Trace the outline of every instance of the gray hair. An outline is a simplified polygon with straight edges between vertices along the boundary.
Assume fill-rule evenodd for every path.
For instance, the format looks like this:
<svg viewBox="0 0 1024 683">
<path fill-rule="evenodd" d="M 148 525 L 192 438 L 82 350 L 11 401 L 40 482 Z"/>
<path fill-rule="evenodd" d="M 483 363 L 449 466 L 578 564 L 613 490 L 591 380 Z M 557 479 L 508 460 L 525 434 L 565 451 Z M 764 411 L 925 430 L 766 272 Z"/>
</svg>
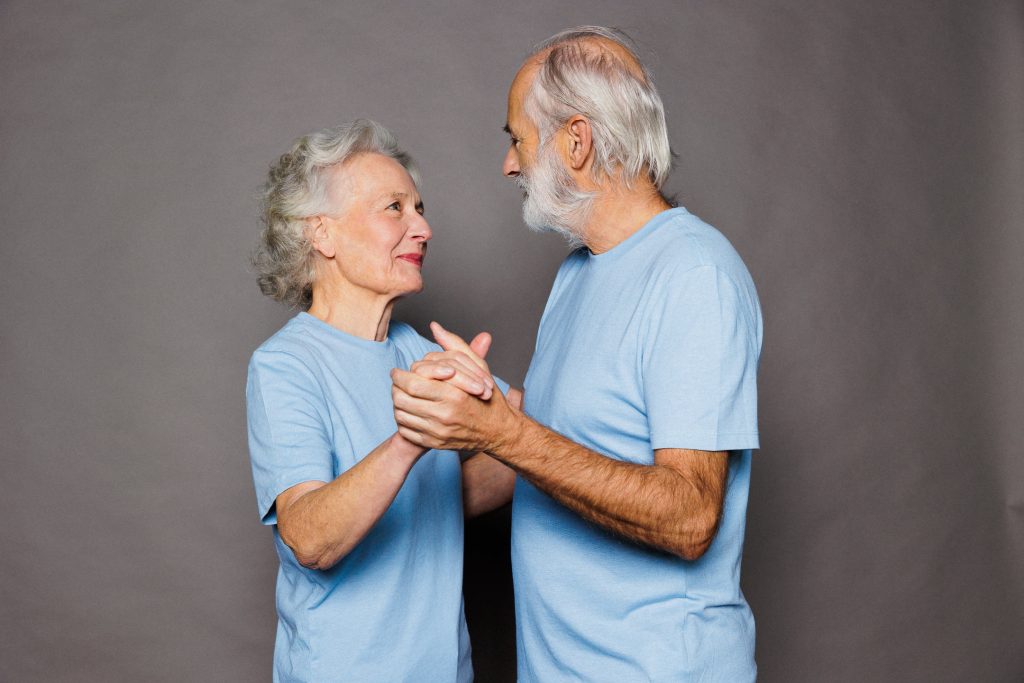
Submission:
<svg viewBox="0 0 1024 683">
<path fill-rule="evenodd" d="M 330 170 L 361 154 L 377 153 L 394 159 L 408 171 L 418 188 L 420 176 L 411 157 L 399 148 L 395 136 L 385 127 L 369 119 L 358 119 L 348 124 L 318 131 L 302 137 L 270 168 L 267 181 L 260 194 L 262 230 L 259 241 L 251 256 L 251 261 L 263 294 L 294 307 L 309 309 L 312 297 L 312 285 L 315 278 L 315 262 L 312 244 L 306 232 L 306 218 L 339 209 L 331 206 L 328 190 Z"/>
<path fill-rule="evenodd" d="M 531 56 L 547 51 L 525 102 L 525 110 L 539 130 L 542 145 L 546 143 L 558 128 L 578 113 L 588 118 L 593 129 L 595 179 L 611 176 L 620 169 L 627 184 L 645 173 L 659 190 L 671 171 L 672 154 L 669 143 L 663 104 L 649 71 L 637 55 L 630 38 L 623 31 L 597 26 L 582 26 L 563 31 L 544 41 L 531 52 Z M 588 45 L 594 39 L 608 40 L 623 48 L 635 61 L 635 66 L 613 52 Z"/>
</svg>

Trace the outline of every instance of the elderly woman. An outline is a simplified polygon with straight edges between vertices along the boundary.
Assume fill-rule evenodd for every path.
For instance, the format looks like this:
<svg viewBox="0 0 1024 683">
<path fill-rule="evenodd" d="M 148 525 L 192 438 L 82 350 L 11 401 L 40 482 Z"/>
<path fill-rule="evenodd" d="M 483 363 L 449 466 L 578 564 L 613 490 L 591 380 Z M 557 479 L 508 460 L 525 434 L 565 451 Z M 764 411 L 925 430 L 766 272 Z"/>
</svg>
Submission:
<svg viewBox="0 0 1024 683">
<path fill-rule="evenodd" d="M 470 650 L 462 603 L 463 518 L 506 502 L 513 474 L 482 453 L 462 462 L 457 452 L 425 451 L 396 434 L 389 372 L 397 367 L 451 382 L 463 390 L 488 400 L 495 383 L 468 353 L 444 352 L 403 323 L 390 321 L 396 299 L 422 290 L 422 269 L 431 233 L 418 192 L 418 176 L 408 155 L 399 150 L 391 133 L 372 121 L 360 120 L 301 138 L 271 169 L 263 197 L 265 227 L 253 259 L 263 293 L 302 310 L 254 352 L 249 368 L 247 394 L 250 454 L 261 520 L 272 527 L 279 561 L 276 599 L 278 622 L 274 660 L 274 681 L 471 681 Z M 490 337 L 479 335 L 470 346 L 482 358 Z M 416 365 L 416 360 L 432 352 L 432 360 Z"/>
</svg>

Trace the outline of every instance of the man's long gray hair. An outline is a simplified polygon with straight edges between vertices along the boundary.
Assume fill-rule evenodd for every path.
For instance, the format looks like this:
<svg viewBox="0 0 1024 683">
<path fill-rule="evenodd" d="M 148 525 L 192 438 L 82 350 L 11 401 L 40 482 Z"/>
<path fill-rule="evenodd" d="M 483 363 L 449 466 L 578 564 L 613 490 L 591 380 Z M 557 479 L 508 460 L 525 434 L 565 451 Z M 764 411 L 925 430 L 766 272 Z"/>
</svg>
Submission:
<svg viewBox="0 0 1024 683">
<path fill-rule="evenodd" d="M 263 230 L 251 258 L 261 291 L 272 298 L 298 308 L 307 309 L 311 302 L 315 268 L 312 245 L 306 230 L 306 218 L 341 208 L 331 206 L 328 188 L 331 169 L 363 153 L 376 153 L 395 159 L 407 170 L 416 185 L 420 186 L 420 176 L 410 156 L 399 148 L 395 137 L 387 128 L 371 120 L 358 119 L 348 124 L 318 131 L 302 137 L 269 169 L 268 178 L 260 196 Z"/>
<path fill-rule="evenodd" d="M 574 115 L 581 114 L 590 120 L 594 152 L 593 172 L 595 181 L 616 177 L 628 186 L 645 175 L 659 190 L 668 177 L 672 161 L 663 105 L 650 73 L 640 60 L 628 36 L 619 30 L 596 26 L 582 26 L 557 33 L 537 46 L 530 56 L 546 52 L 524 102 L 525 112 L 539 129 L 540 143 L 534 168 L 525 172 L 519 183 L 528 193 L 523 214 L 527 224 L 536 229 L 552 229 L 568 237 L 572 243 L 579 244 L 579 230 L 593 207 L 594 195 L 577 188 L 567 173 L 559 173 L 547 149 L 554 133 Z M 603 39 L 619 45 L 635 62 L 592 43 L 593 39 Z M 558 180 L 559 187 L 545 187 L 547 181 Z"/>
<path fill-rule="evenodd" d="M 620 30 L 596 26 L 582 26 L 558 33 L 537 46 L 531 54 L 547 52 L 526 99 L 526 111 L 538 127 L 542 143 L 575 114 L 582 114 L 589 119 L 593 132 L 595 175 L 612 176 L 619 172 L 627 183 L 645 174 L 659 190 L 670 173 L 672 158 L 662 102 L 649 71 L 639 58 L 629 37 Z M 619 45 L 636 63 L 631 64 L 615 53 L 586 44 L 593 39 L 603 39 Z"/>
</svg>

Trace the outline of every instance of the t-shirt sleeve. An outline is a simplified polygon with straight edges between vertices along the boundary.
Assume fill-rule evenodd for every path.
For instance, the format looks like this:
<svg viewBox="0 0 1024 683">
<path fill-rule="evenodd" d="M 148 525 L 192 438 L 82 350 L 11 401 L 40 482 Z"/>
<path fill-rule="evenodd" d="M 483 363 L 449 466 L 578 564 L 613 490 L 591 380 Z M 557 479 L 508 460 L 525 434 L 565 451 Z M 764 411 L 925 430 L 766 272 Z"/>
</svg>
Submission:
<svg viewBox="0 0 1024 683">
<path fill-rule="evenodd" d="M 674 275 L 654 297 L 648 329 L 643 341 L 642 369 L 644 393 L 653 448 L 681 448 L 712 451 L 752 449 L 759 446 L 757 422 L 756 376 L 760 346 L 758 313 L 742 296 L 734 281 L 716 266 L 702 266 Z"/>
<path fill-rule="evenodd" d="M 335 478 L 328 415 L 323 393 L 313 374 L 301 360 L 286 352 L 256 351 L 249 365 L 247 388 L 248 437 L 252 469 L 260 517 L 264 524 L 276 524 L 275 500 L 284 490 L 302 482 L 314 480 L 329 482 Z"/>
</svg>

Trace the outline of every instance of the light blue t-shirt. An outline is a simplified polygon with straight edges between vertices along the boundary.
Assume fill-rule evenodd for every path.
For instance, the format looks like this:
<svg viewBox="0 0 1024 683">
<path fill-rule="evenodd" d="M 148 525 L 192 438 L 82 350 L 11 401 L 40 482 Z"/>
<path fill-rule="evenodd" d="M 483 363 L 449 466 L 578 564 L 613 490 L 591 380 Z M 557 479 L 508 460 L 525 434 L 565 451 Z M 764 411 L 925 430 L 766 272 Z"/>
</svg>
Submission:
<svg viewBox="0 0 1024 683">
<path fill-rule="evenodd" d="M 559 270 L 540 325 L 535 353 L 525 383 L 525 412 L 574 441 L 611 458 L 639 464 L 653 464 L 655 448 L 731 450 L 723 520 L 709 551 L 692 563 L 622 539 L 580 518 L 520 477 L 515 486 L 512 537 L 520 683 L 687 681 L 735 683 L 754 680 L 754 621 L 739 586 L 752 448 L 757 448 L 756 373 L 763 334 L 756 291 L 745 265 L 723 235 L 680 207 L 663 212 L 612 250 L 596 256 L 584 248 L 572 252 Z"/>
<path fill-rule="evenodd" d="M 260 518 L 273 528 L 279 563 L 276 593 L 278 620 L 274 659 L 274 681 L 327 681 L 467 682 L 473 677 L 462 595 L 463 551 L 463 519 L 460 457 L 453 451 L 430 451 L 420 458 L 385 514 L 349 554 L 328 571 L 312 570 L 300 565 L 277 531 L 274 501 L 283 490 L 306 480 L 332 481 L 359 461 L 396 431 L 391 394 L 390 371 L 397 366 L 404 369 L 438 347 L 404 324 L 392 321 L 387 341 L 376 342 L 351 336 L 304 312 L 297 315 L 255 351 L 249 366 L 247 398 L 250 453 Z"/>
</svg>

